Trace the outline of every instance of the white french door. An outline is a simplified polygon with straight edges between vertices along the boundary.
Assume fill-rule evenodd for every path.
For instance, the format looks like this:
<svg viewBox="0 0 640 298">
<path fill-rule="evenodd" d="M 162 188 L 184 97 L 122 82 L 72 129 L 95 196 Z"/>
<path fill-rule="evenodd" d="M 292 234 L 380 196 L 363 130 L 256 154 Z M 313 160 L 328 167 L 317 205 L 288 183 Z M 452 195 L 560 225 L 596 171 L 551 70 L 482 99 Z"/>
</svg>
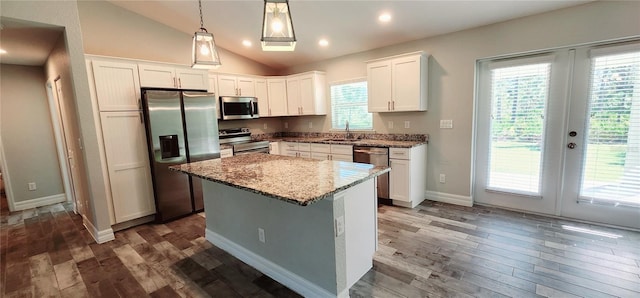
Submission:
<svg viewBox="0 0 640 298">
<path fill-rule="evenodd" d="M 476 202 L 535 212 L 636 228 L 640 228 L 640 43 L 613 46 L 585 47 L 556 51 L 531 57 L 523 57 L 479 62 L 478 68 L 478 89 L 476 111 L 474 198 Z"/>
</svg>

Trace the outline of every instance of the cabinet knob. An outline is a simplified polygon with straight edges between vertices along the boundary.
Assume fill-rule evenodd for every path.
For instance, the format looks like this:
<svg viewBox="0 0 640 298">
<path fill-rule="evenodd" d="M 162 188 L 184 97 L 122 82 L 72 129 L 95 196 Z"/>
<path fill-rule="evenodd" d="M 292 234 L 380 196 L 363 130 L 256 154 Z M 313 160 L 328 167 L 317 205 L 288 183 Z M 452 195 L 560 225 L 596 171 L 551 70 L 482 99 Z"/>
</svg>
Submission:
<svg viewBox="0 0 640 298">
<path fill-rule="evenodd" d="M 390 106 L 391 102 L 389 100 L 388 102 L 388 110 L 391 110 Z"/>
<path fill-rule="evenodd" d="M 181 78 L 178 78 L 178 87 L 181 88 L 182 87 L 181 84 Z"/>
</svg>

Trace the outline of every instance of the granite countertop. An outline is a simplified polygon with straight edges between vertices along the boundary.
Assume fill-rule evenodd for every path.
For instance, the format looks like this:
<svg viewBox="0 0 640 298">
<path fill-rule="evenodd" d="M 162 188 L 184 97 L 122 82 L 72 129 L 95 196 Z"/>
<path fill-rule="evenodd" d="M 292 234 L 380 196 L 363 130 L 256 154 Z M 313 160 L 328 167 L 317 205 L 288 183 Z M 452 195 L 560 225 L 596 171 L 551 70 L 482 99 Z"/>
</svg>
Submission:
<svg viewBox="0 0 640 298">
<path fill-rule="evenodd" d="M 168 167 L 172 170 L 179 171 L 194 176 L 277 199 L 300 205 L 305 206 L 364 181 L 390 171 L 389 167 L 377 167 L 367 164 L 324 160 L 320 160 L 256 153 L 230 157 L 221 159 L 214 159 Z"/>
<path fill-rule="evenodd" d="M 411 141 L 395 140 L 369 139 L 350 139 L 338 138 L 316 137 L 273 137 L 265 139 L 272 142 L 282 141 L 287 142 L 314 143 L 329 144 L 352 145 L 357 146 L 384 147 L 409 148 L 425 144 L 427 144 L 427 141 L 417 141 L 409 140 Z"/>
</svg>

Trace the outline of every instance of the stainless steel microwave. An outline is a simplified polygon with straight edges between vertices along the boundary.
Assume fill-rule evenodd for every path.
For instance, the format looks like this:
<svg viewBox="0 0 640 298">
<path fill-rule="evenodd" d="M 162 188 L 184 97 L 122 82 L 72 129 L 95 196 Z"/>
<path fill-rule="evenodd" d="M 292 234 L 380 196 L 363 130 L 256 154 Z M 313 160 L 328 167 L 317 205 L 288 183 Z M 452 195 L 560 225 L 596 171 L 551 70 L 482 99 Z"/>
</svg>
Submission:
<svg viewBox="0 0 640 298">
<path fill-rule="evenodd" d="M 233 96 L 220 96 L 220 112 L 222 120 L 250 119 L 259 118 L 257 98 L 253 97 Z"/>
</svg>

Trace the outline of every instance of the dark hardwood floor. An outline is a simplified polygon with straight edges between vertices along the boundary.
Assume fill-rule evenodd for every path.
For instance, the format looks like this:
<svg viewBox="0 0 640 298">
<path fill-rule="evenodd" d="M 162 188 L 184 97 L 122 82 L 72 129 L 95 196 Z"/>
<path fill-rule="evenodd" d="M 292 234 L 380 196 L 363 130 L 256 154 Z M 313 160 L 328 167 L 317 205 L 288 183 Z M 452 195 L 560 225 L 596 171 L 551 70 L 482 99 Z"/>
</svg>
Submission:
<svg viewBox="0 0 640 298">
<path fill-rule="evenodd" d="M 640 297 L 640 233 L 573 222 L 479 206 L 471 208 L 431 202 L 425 202 L 414 209 L 383 206 L 379 209 L 379 247 L 374 259 L 374 268 L 349 290 L 352 297 L 591 297 Z M 295 293 L 209 243 L 203 238 L 205 221 L 202 215 L 194 215 L 165 224 L 147 224 L 116 233 L 116 240 L 103 244 L 96 244 L 82 226 L 82 219 L 69 210 L 69 206 L 60 204 L 10 214 L 4 201 L 2 207 L 0 237 L 0 296 L 5 297 L 208 297 L 297 297 Z M 599 235 L 585 233 L 592 230 L 604 233 Z M 568 231 L 565 226 L 578 227 Z"/>
</svg>

